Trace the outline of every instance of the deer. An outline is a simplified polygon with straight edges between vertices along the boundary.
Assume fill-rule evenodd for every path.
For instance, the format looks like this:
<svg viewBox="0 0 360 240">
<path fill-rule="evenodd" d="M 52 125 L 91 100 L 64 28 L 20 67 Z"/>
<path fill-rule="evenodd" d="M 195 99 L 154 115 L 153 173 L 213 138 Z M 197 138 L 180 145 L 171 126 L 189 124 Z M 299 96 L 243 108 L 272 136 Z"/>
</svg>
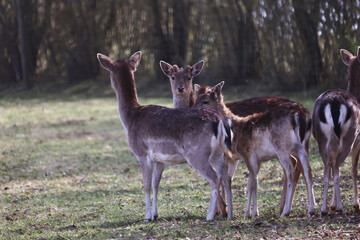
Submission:
<svg viewBox="0 0 360 240">
<path fill-rule="evenodd" d="M 192 82 L 193 78 L 199 75 L 203 68 L 204 64 L 204 59 L 191 66 L 188 65 L 180 69 L 177 65 L 171 65 L 164 61 L 160 61 L 160 67 L 164 74 L 169 78 L 173 95 L 173 100 L 174 108 L 187 108 L 191 107 L 194 103 L 194 98 L 192 88 Z"/>
<path fill-rule="evenodd" d="M 339 50 L 343 62 L 348 68 L 347 80 L 348 82 L 348 87 L 347 91 L 341 89 L 329 90 L 321 94 L 316 100 L 312 116 L 313 122 L 313 135 L 318 144 L 319 150 L 324 166 L 324 182 L 323 203 L 321 209 L 321 215 L 326 215 L 328 211 L 327 203 L 327 199 L 329 183 L 329 179 L 332 171 L 333 179 L 333 195 L 330 207 L 334 211 L 345 214 L 341 199 L 340 192 L 340 167 L 350 153 L 352 165 L 351 169 L 354 191 L 353 206 L 356 211 L 359 211 L 358 193 L 357 184 L 358 171 L 357 169 L 360 150 L 359 124 L 360 110 L 360 47 L 357 48 L 357 56 L 353 56 L 350 52 L 344 49 Z"/>
<path fill-rule="evenodd" d="M 176 108 L 188 108 L 194 105 L 195 100 L 193 88 L 188 86 L 192 86 L 192 82 L 194 74 L 198 75 L 203 68 L 204 64 L 203 60 L 190 67 L 186 67 L 190 70 L 185 73 L 175 65 L 172 66 L 164 61 L 160 61 L 160 66 L 165 75 L 169 77 L 170 80 L 174 106 Z M 239 101 L 237 101 L 226 103 L 226 106 L 236 115 L 242 117 L 271 110 L 285 104 L 289 104 L 293 103 L 289 99 L 281 97 L 255 97 Z M 293 156 L 291 156 L 295 170 L 294 181 L 294 186 L 292 196 L 293 199 L 297 184 L 299 179 L 300 173 L 305 174 L 301 164 L 297 164 L 298 160 Z M 281 193 L 280 208 L 280 213 L 283 211 L 285 200 L 287 185 L 286 175 L 285 176 L 282 194 Z M 237 167 L 238 161 L 233 161 L 228 163 L 229 175 L 233 177 Z M 182 93 L 183 94 L 178 94 L 176 86 L 182 86 L 185 79 L 188 79 L 186 87 Z M 310 207 L 309 214 L 313 214 L 315 212 L 314 207 L 314 199 L 312 197 L 308 199 Z M 307 155 L 309 155 L 309 140 L 307 139 L 305 144 Z M 312 187 L 309 187 L 307 180 L 304 175 L 305 181 L 308 191 L 310 188 L 312 194 Z M 191 74 L 190 71 L 196 69 L 201 69 L 197 71 Z M 310 178 L 312 178 L 310 167 L 309 172 Z M 223 198 L 225 198 L 224 191 L 222 191 Z M 306 122 L 302 122 L 303 127 Z M 245 214 L 246 218 L 250 214 Z"/>
<path fill-rule="evenodd" d="M 251 198 L 253 206 L 251 216 L 253 218 L 259 214 L 257 204 L 257 175 L 259 171 L 261 163 L 272 159 L 277 158 L 284 171 L 287 181 L 286 189 L 284 198 L 284 205 L 280 217 L 289 216 L 295 185 L 295 169 L 291 155 L 300 160 L 307 183 L 308 188 L 309 210 L 309 214 L 313 214 L 315 210 L 313 198 L 311 169 L 308 160 L 308 141 L 311 134 L 311 121 L 309 112 L 300 104 L 290 101 L 286 101 L 274 108 L 249 115 L 245 117 L 240 117 L 232 112 L 223 101 L 223 96 L 221 92 L 224 82 L 224 80 L 213 87 L 202 87 L 197 84 L 194 85 L 195 93 L 195 101 L 194 108 L 207 109 L 213 109 L 220 113 L 225 117 L 232 119 L 232 127 L 234 135 L 231 153 L 226 155 L 226 162 L 237 162 L 240 158 L 244 160 L 249 171 L 247 204 L 244 216 L 246 218 L 250 216 L 250 212 Z M 229 172 L 234 172 L 234 169 L 229 169 Z M 232 164 L 233 167 L 238 164 Z"/>
<path fill-rule="evenodd" d="M 228 212 L 228 219 L 232 218 L 232 203 L 231 180 L 227 173 L 224 155 L 231 147 L 231 131 L 228 120 L 214 111 L 195 109 L 172 109 L 156 105 L 139 105 L 135 84 L 134 73 L 141 60 L 141 51 L 135 53 L 128 59 L 113 60 L 105 55 L 98 53 L 97 57 L 101 66 L 110 73 L 110 81 L 116 95 L 118 103 L 119 116 L 126 134 L 130 149 L 139 161 L 145 194 L 145 221 L 155 221 L 158 217 L 157 198 L 158 188 L 165 165 L 186 162 L 210 183 L 211 191 L 210 201 L 206 220 L 213 220 L 215 216 L 218 202 L 220 180 L 224 183 L 226 194 L 231 197 L 227 198 Z M 152 186 L 153 192 L 153 200 L 151 209 L 150 190 Z"/>
</svg>

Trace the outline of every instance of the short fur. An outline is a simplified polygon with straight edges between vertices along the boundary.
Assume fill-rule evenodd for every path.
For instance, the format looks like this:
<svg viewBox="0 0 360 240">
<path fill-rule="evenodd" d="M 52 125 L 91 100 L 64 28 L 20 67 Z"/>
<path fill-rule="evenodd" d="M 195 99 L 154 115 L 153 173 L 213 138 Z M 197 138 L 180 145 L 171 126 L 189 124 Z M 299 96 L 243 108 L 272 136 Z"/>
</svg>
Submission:
<svg viewBox="0 0 360 240">
<path fill-rule="evenodd" d="M 241 117 L 243 117 L 257 113 L 259 113 L 273 109 L 285 104 L 285 105 L 289 104 L 290 100 L 285 98 L 277 97 L 257 97 L 234 102 L 226 103 L 226 106 L 235 114 Z M 181 78 L 175 78 L 170 78 L 170 80 L 172 89 L 174 105 L 175 108 L 186 108 L 191 107 L 194 103 L 194 92 L 192 88 L 186 88 L 183 95 L 178 95 L 174 86 L 181 84 Z M 304 121 L 304 119 L 302 119 L 302 115 L 300 115 L 300 135 L 302 140 L 305 136 L 305 133 L 311 129 L 311 120 Z M 301 164 L 296 164 L 297 159 L 293 157 L 293 164 L 295 168 L 294 186 L 296 187 L 299 177 L 300 173 L 304 174 Z M 282 212 L 284 206 L 286 191 L 287 181 L 285 177 L 285 179 L 280 204 L 280 212 Z M 165 75 L 169 76 L 171 65 L 164 62 L 160 62 L 160 65 Z M 309 149 L 309 141 L 305 141 L 307 154 Z M 296 107 L 302 107 L 303 109 L 300 111 L 308 111 L 299 104 L 300 105 Z M 233 166 L 233 171 L 236 171 L 236 166 L 237 165 Z M 292 196 L 294 196 L 295 188 L 294 189 Z M 295 121 L 293 121 L 293 125 L 295 126 Z M 221 193 L 224 194 L 224 191 Z"/>
<path fill-rule="evenodd" d="M 340 195 L 340 167 L 351 152 L 352 160 L 352 173 L 354 189 L 354 208 L 359 211 L 359 206 L 357 194 L 357 163 L 360 151 L 359 144 L 359 111 L 360 107 L 355 97 L 347 91 L 338 89 L 339 90 L 329 90 L 320 95 L 316 101 L 313 114 L 313 135 L 318 144 L 320 153 L 324 164 L 324 183 L 323 204 L 321 210 L 321 214 L 327 214 L 328 210 L 327 205 L 327 198 L 330 174 L 332 169 L 334 185 L 334 191 L 331 206 L 333 210 L 344 213 L 344 211 Z M 340 110 L 341 105 L 345 106 L 347 113 L 343 122 L 339 122 Z M 331 110 L 329 113 L 326 113 L 326 106 L 329 105 Z"/>
<path fill-rule="evenodd" d="M 223 156 L 226 151 L 226 130 L 227 120 L 213 111 L 190 109 L 170 109 L 165 107 L 153 105 L 142 106 L 138 102 L 133 73 L 141 60 L 141 52 L 137 52 L 128 59 L 114 61 L 102 54 L 97 55 L 100 64 L 110 72 L 110 79 L 117 96 L 120 117 L 126 132 L 129 145 L 132 151 L 139 160 L 143 176 L 143 181 L 145 192 L 146 209 L 145 220 L 154 220 L 158 217 L 157 204 L 157 197 L 158 187 L 165 164 L 176 164 L 187 162 L 204 177 L 209 181 L 211 188 L 210 206 L 208 211 L 207 220 L 214 219 L 218 202 L 220 179 L 224 181 L 227 194 L 231 195 L 231 186 Z M 153 185 L 153 205 L 151 211 L 150 189 Z M 228 200 L 228 207 L 232 210 L 232 201 L 231 196 Z M 213 124 L 217 125 L 217 137 L 213 129 Z"/>
<path fill-rule="evenodd" d="M 184 68 L 180 68 L 176 65 L 171 66 L 171 65 L 163 61 L 160 61 L 160 67 L 165 75 L 169 77 L 171 85 L 173 96 L 174 108 L 188 108 L 194 105 L 194 98 L 192 88 L 192 82 L 193 78 L 200 74 L 203 68 L 204 64 L 204 59 L 191 66 L 185 66 Z"/>
<path fill-rule="evenodd" d="M 340 89 L 327 91 L 321 94 L 316 101 L 313 113 L 313 135 L 318 144 L 320 154 L 324 164 L 324 183 L 323 204 L 321 210 L 321 214 L 327 214 L 328 210 L 327 205 L 327 198 L 330 174 L 332 169 L 334 186 L 331 207 L 333 210 L 344 213 L 343 207 L 340 194 L 340 167 L 350 153 L 351 154 L 352 168 L 352 174 L 354 193 L 353 205 L 356 211 L 359 211 L 358 193 L 357 184 L 358 172 L 357 168 L 360 151 L 359 128 L 359 117 L 360 107 L 359 103 L 360 97 L 360 47 L 357 48 L 357 56 L 353 56 L 349 51 L 342 49 L 340 51 L 341 57 L 345 65 L 348 66 L 348 73 L 347 77 L 348 83 L 348 92 Z"/>
<path fill-rule="evenodd" d="M 297 156 L 304 170 L 304 175 L 308 186 L 309 214 L 314 213 L 314 206 L 311 171 L 308 160 L 308 142 L 310 134 L 311 122 L 309 112 L 299 104 L 280 98 L 277 105 L 274 103 L 276 98 L 263 99 L 275 104 L 273 108 L 261 110 L 245 117 L 240 117 L 232 113 L 228 107 L 224 104 L 221 92 L 223 82 L 213 87 L 201 87 L 195 84 L 195 93 L 196 99 L 194 107 L 210 109 L 214 109 L 233 121 L 233 126 L 234 138 L 232 150 L 233 156 L 238 155 L 245 160 L 247 166 L 250 173 L 248 184 L 248 199 L 245 217 L 250 216 L 250 206 L 251 198 L 253 198 L 253 206 L 252 217 L 258 215 L 257 202 L 257 176 L 261 162 L 277 157 L 284 170 L 287 180 L 288 178 L 285 194 L 284 207 L 281 212 L 281 217 L 289 214 L 295 186 L 295 170 L 291 156 Z M 227 158 L 227 162 L 233 162 L 238 160 L 236 157 L 232 159 Z M 240 108 L 247 108 L 251 105 L 240 105 Z M 229 169 L 229 172 L 233 173 L 235 169 Z M 252 98 L 249 102 L 256 102 Z M 237 105 L 234 102 L 233 107 Z"/>
</svg>

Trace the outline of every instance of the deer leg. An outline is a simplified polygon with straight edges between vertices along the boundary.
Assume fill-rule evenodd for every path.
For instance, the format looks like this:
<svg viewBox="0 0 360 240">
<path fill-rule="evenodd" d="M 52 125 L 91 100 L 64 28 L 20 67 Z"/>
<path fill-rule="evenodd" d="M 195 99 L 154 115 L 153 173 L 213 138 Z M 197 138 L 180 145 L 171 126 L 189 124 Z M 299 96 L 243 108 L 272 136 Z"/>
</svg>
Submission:
<svg viewBox="0 0 360 240">
<path fill-rule="evenodd" d="M 300 160 L 302 167 L 303 173 L 306 181 L 308 197 L 309 206 L 308 209 L 309 216 L 314 214 L 315 212 L 314 202 L 313 189 L 312 177 L 311 170 L 310 165 L 309 167 L 308 155 L 305 149 L 300 149 L 298 152 L 298 156 Z M 298 171 L 299 173 L 301 172 L 299 171 Z"/>
<path fill-rule="evenodd" d="M 336 198 L 336 206 L 335 210 L 338 212 L 344 213 L 343 207 L 340 195 L 340 179 L 339 166 L 334 166 L 333 168 L 334 186 L 334 190 Z"/>
<path fill-rule="evenodd" d="M 216 174 L 214 171 L 212 174 L 208 174 L 207 178 L 211 176 L 211 180 L 210 177 L 208 180 L 210 184 L 211 190 L 211 196 L 210 201 L 207 218 L 205 219 L 208 221 L 213 220 L 215 217 L 216 212 L 216 208 L 219 196 L 219 189 L 221 178 L 216 176 Z"/>
<path fill-rule="evenodd" d="M 359 157 L 360 152 L 360 148 L 356 149 L 354 149 L 354 150 L 351 154 L 352 168 L 351 170 L 352 174 L 353 186 L 354 190 L 353 205 L 353 206 L 356 211 L 360 211 L 359 207 L 358 194 L 357 177 L 358 179 L 358 169 L 357 169 Z"/>
<path fill-rule="evenodd" d="M 294 196 L 297 185 L 300 175 L 300 173 L 303 173 L 303 168 L 302 170 L 301 164 L 298 163 L 297 158 L 291 156 L 292 160 L 292 163 L 295 169 L 294 178 L 294 185 L 292 194 L 291 199 L 291 203 L 293 200 Z M 285 201 L 287 185 L 287 180 L 285 171 L 283 168 L 284 175 L 283 188 L 281 197 L 280 202 L 280 214 L 283 212 Z"/>
<path fill-rule="evenodd" d="M 247 203 L 246 208 L 244 213 L 244 217 L 245 219 L 249 217 L 250 217 L 250 208 L 251 204 L 252 190 L 253 192 L 252 188 L 253 184 L 252 184 L 254 180 L 253 181 L 254 176 L 253 178 L 253 172 L 252 174 L 250 170 L 249 175 L 247 186 L 248 197 L 247 198 Z"/>
<path fill-rule="evenodd" d="M 146 212 L 144 221 L 151 221 L 152 219 L 151 206 L 150 194 L 152 178 L 152 161 L 148 158 L 150 157 L 140 157 L 139 159 L 143 177 L 143 185 L 145 193 Z"/>
<path fill-rule="evenodd" d="M 249 171 L 249 176 L 247 186 L 248 195 L 246 209 L 245 208 L 244 218 L 246 218 L 250 217 L 250 215 L 251 199 L 255 197 L 254 196 L 255 187 L 257 179 L 257 172 L 258 172 L 257 168 L 258 163 L 257 162 L 256 156 L 254 154 L 244 161 L 245 162 Z M 254 204 L 254 198 L 253 201 L 253 208 L 255 207 Z"/>
<path fill-rule="evenodd" d="M 223 184 L 224 189 L 223 193 L 227 192 L 226 193 L 227 203 L 228 209 L 227 218 L 228 220 L 232 219 L 233 214 L 232 203 L 231 181 L 231 177 L 228 174 L 228 168 L 226 162 L 225 164 L 224 154 L 222 150 L 215 150 L 210 156 L 210 162 L 211 166 L 215 169 L 218 174 L 218 178 L 220 175 L 222 186 Z M 222 199 L 221 195 L 218 204 L 219 204 Z"/>
<path fill-rule="evenodd" d="M 228 163 L 228 174 L 230 177 L 232 179 L 235 172 L 238 164 L 238 160 L 234 161 L 235 160 L 229 160 Z M 221 184 L 221 195 L 224 200 L 226 200 L 224 184 L 222 182 Z"/>
<path fill-rule="evenodd" d="M 252 195 L 253 199 L 252 217 L 253 218 L 254 218 L 259 215 L 259 212 L 257 202 L 257 191 L 258 181 L 257 174 L 254 178 L 253 187 Z"/>
<path fill-rule="evenodd" d="M 280 213 L 282 213 L 284 208 L 286 194 L 287 184 L 287 180 L 285 171 L 283 168 L 284 175 L 283 186 L 280 202 Z"/>
<path fill-rule="evenodd" d="M 335 185 L 334 183 L 333 192 L 332 199 L 331 201 L 330 208 L 332 211 L 336 211 L 336 204 L 337 206 L 336 199 Z"/>
<path fill-rule="evenodd" d="M 206 220 L 212 220 L 215 218 L 217 203 L 218 205 L 219 191 L 221 177 L 216 173 L 214 169 L 209 162 L 209 158 L 205 158 L 204 156 L 201 160 L 198 155 L 194 153 L 195 154 L 189 155 L 185 158 L 189 164 L 202 176 L 209 182 L 211 189 L 211 194 L 209 207 L 207 216 Z M 196 161 L 193 159 L 197 159 Z"/>
<path fill-rule="evenodd" d="M 327 207 L 327 199 L 329 183 L 330 171 L 330 167 L 328 162 L 324 162 L 324 185 L 323 200 L 323 204 L 321 209 L 321 213 L 322 215 L 326 215 L 328 210 Z"/>
<path fill-rule="evenodd" d="M 335 161 L 332 163 L 332 167 L 334 180 L 334 193 L 336 202 L 336 206 L 335 211 L 339 212 L 343 214 L 345 213 L 343 207 L 340 195 L 340 167 L 343 163 L 348 155 L 350 151 L 351 146 L 346 145 L 346 146 L 341 147 Z M 339 146 L 342 146 L 341 142 Z"/>
<path fill-rule="evenodd" d="M 228 168 L 228 174 L 232 179 L 237 168 L 239 161 L 237 160 L 235 161 L 229 161 Z"/>
<path fill-rule="evenodd" d="M 235 172 L 239 161 L 238 160 L 234 161 L 235 160 L 229 160 L 228 163 L 228 174 L 230 177 L 230 183 L 232 180 L 233 176 Z M 224 201 L 225 199 L 226 201 L 225 191 L 226 191 L 224 187 L 224 183 L 222 181 L 221 183 L 221 195 Z"/>
<path fill-rule="evenodd" d="M 291 208 L 291 201 L 293 190 L 294 184 L 294 167 L 291 161 L 290 156 L 286 154 L 281 154 L 283 155 L 278 155 L 278 157 L 279 161 L 285 172 L 287 180 L 286 194 L 285 198 L 285 202 L 283 211 L 280 216 L 281 217 L 288 216 L 290 212 Z"/>
<path fill-rule="evenodd" d="M 154 163 L 153 173 L 152 177 L 153 195 L 152 215 L 152 220 L 156 220 L 158 217 L 157 200 L 158 188 L 162 175 L 163 170 L 164 170 L 165 165 L 166 164 L 157 162 L 158 163 Z"/>
</svg>

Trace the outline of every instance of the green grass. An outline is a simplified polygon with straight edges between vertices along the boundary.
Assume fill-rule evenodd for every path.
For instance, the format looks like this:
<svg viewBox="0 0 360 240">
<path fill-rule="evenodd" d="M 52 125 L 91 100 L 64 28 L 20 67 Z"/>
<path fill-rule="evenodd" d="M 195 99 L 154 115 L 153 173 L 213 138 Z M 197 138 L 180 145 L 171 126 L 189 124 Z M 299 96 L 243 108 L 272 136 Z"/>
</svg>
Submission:
<svg viewBox="0 0 360 240">
<path fill-rule="evenodd" d="M 160 187 L 158 199 L 159 218 L 156 222 L 144 223 L 145 205 L 141 173 L 137 160 L 131 152 L 127 144 L 126 137 L 119 119 L 115 96 L 100 98 L 89 98 L 85 96 L 55 95 L 42 96 L 35 94 L 25 98 L 19 93 L 5 95 L 0 101 L 0 239 L 135 239 L 142 238 L 177 239 L 181 238 L 200 239 L 228 239 L 329 238 L 359 238 L 360 233 L 359 216 L 352 211 L 352 189 L 349 158 L 341 169 L 342 177 L 341 182 L 343 203 L 346 211 L 346 217 L 333 213 L 321 218 L 319 214 L 322 201 L 322 164 L 315 144 L 312 138 L 310 162 L 313 171 L 314 189 L 317 206 L 315 216 L 309 219 L 306 215 L 307 207 L 306 189 L 303 179 L 299 183 L 295 197 L 291 214 L 288 218 L 279 219 L 278 207 L 282 185 L 282 171 L 276 160 L 266 163 L 260 169 L 258 195 L 260 216 L 252 220 L 242 218 L 246 202 L 247 171 L 244 163 L 240 163 L 233 182 L 234 206 L 235 219 L 231 221 L 220 219 L 210 222 L 205 221 L 209 201 L 210 189 L 206 181 L 187 165 L 167 166 L 164 172 Z M 160 99 L 140 99 L 143 104 L 151 103 L 172 106 L 170 98 Z M 311 109 L 315 99 L 307 99 L 299 97 L 298 100 Z M 233 95 L 226 98 L 237 99 Z M 332 187 L 328 193 L 332 196 Z"/>
</svg>

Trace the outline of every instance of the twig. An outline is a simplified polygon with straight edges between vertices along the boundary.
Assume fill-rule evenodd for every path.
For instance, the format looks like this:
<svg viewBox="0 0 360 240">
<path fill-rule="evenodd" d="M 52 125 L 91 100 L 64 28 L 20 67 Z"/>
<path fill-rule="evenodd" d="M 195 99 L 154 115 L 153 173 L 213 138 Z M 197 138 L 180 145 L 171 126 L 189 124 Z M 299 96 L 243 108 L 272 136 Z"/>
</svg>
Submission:
<svg viewBox="0 0 360 240">
<path fill-rule="evenodd" d="M 57 233 L 57 236 L 61 238 L 61 239 L 70 240 L 72 239 L 70 239 L 65 237 L 60 235 L 61 234 Z"/>
<path fill-rule="evenodd" d="M 145 238 L 148 237 L 151 231 L 154 227 L 156 224 L 155 222 L 150 229 L 149 227 L 148 231 L 147 229 L 147 233 L 145 237 Z"/>
<path fill-rule="evenodd" d="M 89 170 L 84 177 L 80 179 L 77 183 L 78 184 L 85 180 L 87 177 L 89 173 Z"/>
</svg>

